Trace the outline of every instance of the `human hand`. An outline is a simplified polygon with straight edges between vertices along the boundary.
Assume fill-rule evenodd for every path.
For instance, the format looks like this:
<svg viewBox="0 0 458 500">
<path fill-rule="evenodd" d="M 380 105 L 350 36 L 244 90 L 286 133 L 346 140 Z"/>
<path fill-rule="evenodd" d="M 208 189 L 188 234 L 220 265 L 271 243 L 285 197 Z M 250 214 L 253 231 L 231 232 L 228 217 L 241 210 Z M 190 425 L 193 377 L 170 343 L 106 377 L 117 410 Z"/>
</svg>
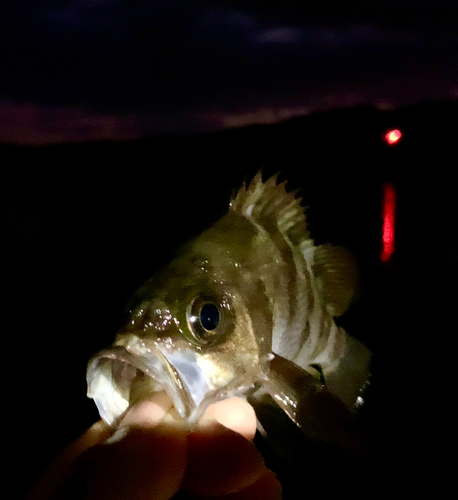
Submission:
<svg viewBox="0 0 458 500">
<path fill-rule="evenodd" d="M 185 423 L 176 413 L 174 409 L 168 409 L 160 394 L 155 399 L 142 402 L 130 410 L 114 434 L 104 422 L 98 422 L 65 450 L 28 496 L 28 500 L 82 500 L 97 499 L 124 500 L 143 499 L 166 500 L 174 498 L 222 498 L 236 500 L 259 498 L 270 500 L 281 498 L 280 486 L 274 474 L 265 467 L 262 457 L 251 442 L 256 428 L 256 418 L 250 405 L 240 398 L 234 398 L 211 405 L 193 432 L 189 432 Z"/>
</svg>

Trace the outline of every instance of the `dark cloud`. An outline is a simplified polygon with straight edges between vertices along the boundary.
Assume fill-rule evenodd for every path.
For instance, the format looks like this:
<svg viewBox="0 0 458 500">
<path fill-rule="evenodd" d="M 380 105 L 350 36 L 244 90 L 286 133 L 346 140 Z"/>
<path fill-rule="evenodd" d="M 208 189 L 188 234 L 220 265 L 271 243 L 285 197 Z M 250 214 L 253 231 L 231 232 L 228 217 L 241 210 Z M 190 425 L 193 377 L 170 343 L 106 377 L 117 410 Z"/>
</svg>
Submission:
<svg viewBox="0 0 458 500">
<path fill-rule="evenodd" d="M 0 5 L 0 29 L 3 48 L 0 54 L 0 100 L 10 103 L 24 103 L 59 108 L 68 106 L 106 115 L 138 114 L 138 123 L 165 123 L 193 116 L 196 129 L 203 116 L 255 112 L 260 109 L 313 108 L 318 109 L 341 89 L 341 105 L 346 105 L 350 94 L 365 103 L 368 95 L 374 104 L 387 101 L 398 105 L 399 85 L 408 85 L 410 100 L 447 98 L 456 94 L 458 43 L 455 22 L 458 18 L 458 3 L 442 0 L 435 3 L 409 0 L 377 2 L 335 1 L 311 2 L 294 1 L 269 3 L 254 1 L 187 2 L 178 0 L 162 2 L 107 0 L 80 0 L 72 2 L 46 1 L 9 3 Z M 389 81 L 396 82 L 396 88 L 390 88 Z"/>
<path fill-rule="evenodd" d="M 219 0 L 218 4 L 231 9 L 255 13 L 261 19 L 274 24 L 280 19 L 290 23 L 310 23 L 318 26 L 354 24 L 367 24 L 381 26 L 396 26 L 404 28 L 423 26 L 449 27 L 455 29 L 458 12 L 458 4 L 453 0 L 439 0 L 435 2 L 428 0 L 374 0 L 363 2 L 359 0 L 322 0 L 318 2 L 306 2 L 302 0 L 289 0 L 281 2 L 266 2 L 262 0 Z"/>
</svg>

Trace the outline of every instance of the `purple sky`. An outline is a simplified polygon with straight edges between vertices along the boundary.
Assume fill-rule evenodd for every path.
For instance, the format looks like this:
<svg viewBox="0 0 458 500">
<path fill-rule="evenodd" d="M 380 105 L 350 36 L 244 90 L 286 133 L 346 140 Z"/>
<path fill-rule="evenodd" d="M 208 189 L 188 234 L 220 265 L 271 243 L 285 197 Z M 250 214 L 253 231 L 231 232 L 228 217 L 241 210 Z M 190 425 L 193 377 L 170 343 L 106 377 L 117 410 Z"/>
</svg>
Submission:
<svg viewBox="0 0 458 500">
<path fill-rule="evenodd" d="M 141 0 L 36 0 L 32 2 L 18 0 L 0 5 L 0 141 L 30 144 L 97 139 L 122 139 L 140 137 L 148 134 L 196 132 L 255 123 L 267 123 L 309 112 L 364 103 L 385 107 L 413 103 L 426 99 L 455 99 L 458 95 L 458 2 L 452 0 L 344 1 L 331 0 L 311 3 L 300 0 L 266 4 L 258 0 L 198 1 L 171 0 L 164 2 Z"/>
</svg>

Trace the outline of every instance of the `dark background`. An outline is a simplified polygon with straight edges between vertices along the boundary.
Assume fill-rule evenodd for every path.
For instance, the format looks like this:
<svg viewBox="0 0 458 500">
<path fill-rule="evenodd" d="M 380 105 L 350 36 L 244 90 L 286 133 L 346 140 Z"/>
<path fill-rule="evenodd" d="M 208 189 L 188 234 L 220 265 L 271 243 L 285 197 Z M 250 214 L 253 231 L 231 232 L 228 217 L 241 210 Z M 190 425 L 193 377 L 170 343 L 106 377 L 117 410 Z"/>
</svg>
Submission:
<svg viewBox="0 0 458 500">
<path fill-rule="evenodd" d="M 345 463 L 346 489 L 368 495 L 384 486 L 398 492 L 422 489 L 426 484 L 441 488 L 441 464 L 451 436 L 449 403 L 455 396 L 448 388 L 452 375 L 456 285 L 458 270 L 455 195 L 457 104 L 453 102 L 424 103 L 387 112 L 366 106 L 314 114 L 267 126 L 255 126 L 203 135 L 166 136 L 122 143 L 105 142 L 37 147 L 1 146 L 3 162 L 0 220 L 3 285 L 3 377 L 7 472 L 21 475 L 15 486 L 19 497 L 57 452 L 98 418 L 94 403 L 86 398 L 85 369 L 89 356 L 112 342 L 123 317 L 123 308 L 132 293 L 153 271 L 169 260 L 174 249 L 225 213 L 231 193 L 262 166 L 265 178 L 279 170 L 292 189 L 300 186 L 315 243 L 329 242 L 346 246 L 354 253 L 360 268 L 362 285 L 358 303 L 340 321 L 350 333 L 363 340 L 374 352 L 372 383 L 359 419 L 371 445 L 368 460 L 349 462 L 319 454 L 325 487 Z M 384 182 L 392 182 L 397 189 L 396 250 L 390 262 L 381 263 L 381 202 Z M 307 471 L 316 478 L 315 452 L 306 449 L 294 474 L 308 492 Z M 395 126 L 404 133 L 398 144 L 388 147 L 382 135 Z M 279 471 L 287 481 L 295 481 L 284 471 Z"/>
</svg>

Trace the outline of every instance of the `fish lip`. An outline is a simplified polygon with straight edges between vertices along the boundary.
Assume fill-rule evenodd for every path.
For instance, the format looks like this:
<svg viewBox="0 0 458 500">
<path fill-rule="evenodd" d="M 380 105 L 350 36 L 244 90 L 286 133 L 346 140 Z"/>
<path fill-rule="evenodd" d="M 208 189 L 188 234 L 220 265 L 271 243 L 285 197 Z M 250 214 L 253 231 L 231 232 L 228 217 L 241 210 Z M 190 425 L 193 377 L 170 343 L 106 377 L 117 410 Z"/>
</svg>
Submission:
<svg viewBox="0 0 458 500">
<path fill-rule="evenodd" d="M 187 418 L 196 411 L 195 404 L 189 396 L 179 375 L 174 368 L 158 349 L 149 349 L 147 353 L 137 353 L 118 345 L 100 351 L 89 361 L 86 376 L 88 389 L 87 393 L 88 397 L 94 399 L 101 418 L 111 426 L 117 426 L 130 407 L 130 397 L 133 382 L 140 373 L 146 375 L 152 379 L 158 390 L 163 390 L 168 394 L 181 417 Z M 152 394 L 157 391 L 153 389 Z"/>
</svg>

